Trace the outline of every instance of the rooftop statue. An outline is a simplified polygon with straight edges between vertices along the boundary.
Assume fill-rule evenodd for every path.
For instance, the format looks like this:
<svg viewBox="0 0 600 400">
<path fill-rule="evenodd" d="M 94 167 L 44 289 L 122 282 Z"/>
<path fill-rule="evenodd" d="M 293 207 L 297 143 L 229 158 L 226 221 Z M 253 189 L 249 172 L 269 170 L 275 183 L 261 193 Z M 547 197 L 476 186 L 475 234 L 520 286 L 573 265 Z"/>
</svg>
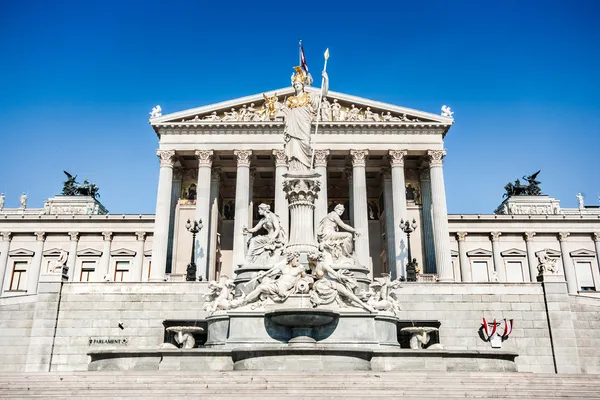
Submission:
<svg viewBox="0 0 600 400">
<path fill-rule="evenodd" d="M 91 184 L 88 180 L 84 180 L 83 184 L 79 185 L 76 181 L 77 176 L 72 175 L 66 171 L 63 171 L 67 177 L 67 180 L 63 184 L 62 195 L 67 196 L 89 196 L 95 199 L 99 197 L 99 188 L 96 184 Z"/>
<path fill-rule="evenodd" d="M 153 107 L 150 113 L 150 119 L 152 119 L 157 118 L 162 116 L 162 109 L 160 105 L 156 105 L 158 106 Z"/>
<path fill-rule="evenodd" d="M 518 196 L 537 196 L 541 195 L 541 190 L 539 186 L 541 182 L 537 180 L 536 181 L 538 174 L 542 171 L 540 170 L 535 173 L 529 176 L 524 176 L 523 179 L 527 181 L 529 185 L 522 185 L 520 180 L 516 179 L 514 183 L 510 182 L 504 187 L 506 192 L 503 197 Z"/>
</svg>

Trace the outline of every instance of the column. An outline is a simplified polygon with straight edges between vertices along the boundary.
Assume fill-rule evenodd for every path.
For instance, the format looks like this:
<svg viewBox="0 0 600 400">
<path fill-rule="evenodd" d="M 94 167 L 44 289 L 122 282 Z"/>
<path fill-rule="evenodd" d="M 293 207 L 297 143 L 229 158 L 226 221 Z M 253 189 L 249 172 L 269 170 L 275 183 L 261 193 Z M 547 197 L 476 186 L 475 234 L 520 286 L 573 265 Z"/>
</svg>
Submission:
<svg viewBox="0 0 600 400">
<path fill-rule="evenodd" d="M 327 215 L 328 207 L 327 177 L 327 159 L 330 152 L 329 150 L 316 150 L 314 162 L 315 170 L 320 176 L 319 180 L 321 184 L 317 199 L 315 201 L 314 224 L 315 230 L 317 229 L 321 220 Z"/>
<path fill-rule="evenodd" d="M 572 263 L 568 249 L 567 250 L 566 240 L 570 233 L 566 232 L 560 232 L 558 235 L 558 239 L 560 244 L 561 256 L 563 265 L 564 273 L 567 284 L 567 290 L 569 294 L 577 294 L 579 285 L 578 284 L 574 267 L 573 263 Z"/>
<path fill-rule="evenodd" d="M 345 168 L 345 173 L 348 183 L 349 192 L 348 211 L 348 216 L 349 224 L 354 227 L 354 219 L 353 215 L 354 207 L 353 202 L 354 204 L 353 193 L 353 175 L 352 168 Z"/>
<path fill-rule="evenodd" d="M 175 159 L 175 150 L 158 150 L 157 155 L 160 160 L 160 165 L 154 228 L 152 255 L 152 266 L 151 270 L 150 281 L 159 282 L 165 279 L 168 244 L 169 242 L 169 231 L 171 200 L 173 176 L 173 166 Z"/>
<path fill-rule="evenodd" d="M 208 231 L 209 236 L 208 247 L 209 251 L 208 258 L 208 273 L 206 276 L 206 280 L 216 280 L 216 269 L 218 236 L 219 216 L 219 207 L 218 202 L 220 190 L 221 168 L 217 167 L 214 167 L 211 172 L 210 195 L 210 220 L 208 225 L 209 233 Z"/>
<path fill-rule="evenodd" d="M 11 236 L 11 232 L 1 232 L 0 235 L 0 296 L 2 295 L 6 272 L 8 259 L 8 253 L 10 249 Z"/>
<path fill-rule="evenodd" d="M 27 294 L 33 294 L 37 293 L 38 286 L 41 269 L 43 251 L 45 239 L 45 232 L 35 232 L 36 240 L 36 247 L 33 258 L 32 258 L 27 280 Z"/>
<path fill-rule="evenodd" d="M 529 280 L 532 282 L 537 282 L 538 269 L 537 268 L 537 261 L 533 247 L 533 237 L 537 234 L 534 232 L 524 232 L 524 238 L 526 245 L 526 249 L 528 262 L 529 276 Z"/>
<path fill-rule="evenodd" d="M 273 154 L 275 157 L 275 209 L 274 211 L 280 218 L 281 225 L 285 231 L 287 236 L 289 234 L 289 211 L 287 198 L 283 189 L 284 179 L 284 175 L 288 171 L 285 152 L 284 150 L 273 150 Z"/>
<path fill-rule="evenodd" d="M 68 273 L 68 281 L 73 281 L 75 270 L 76 261 L 77 255 L 77 248 L 79 237 L 79 232 L 69 232 L 70 240 L 70 245 L 68 257 L 67 261 Z"/>
<path fill-rule="evenodd" d="M 466 282 L 472 282 L 472 277 L 470 264 L 467 256 L 466 247 L 464 243 L 466 239 L 468 232 L 457 232 L 456 237 L 458 244 L 459 257 L 460 269 L 461 276 L 459 281 Z"/>
<path fill-rule="evenodd" d="M 183 176 L 183 170 L 180 168 L 173 168 L 173 181 L 171 194 L 171 198 L 169 220 L 168 245 L 167 246 L 166 272 L 172 272 L 173 262 L 174 241 L 175 237 L 174 233 L 175 229 L 175 217 L 178 204 L 181 193 Z"/>
<path fill-rule="evenodd" d="M 245 256 L 246 239 L 243 233 L 243 227 L 247 226 L 248 218 L 250 171 L 250 158 L 252 154 L 252 150 L 234 150 L 237 161 L 236 189 L 235 208 L 234 231 L 233 254 L 233 268 L 236 268 L 243 263 Z"/>
<path fill-rule="evenodd" d="M 206 280 L 208 277 L 208 258 L 209 250 L 208 246 L 209 240 L 209 233 L 211 201 L 210 195 L 211 183 L 211 172 L 213 157 L 213 150 L 196 150 L 195 152 L 198 162 L 198 168 L 197 191 L 195 219 L 203 222 L 203 227 L 198 233 L 196 238 L 197 242 L 196 244 L 195 261 L 197 269 L 196 272 L 196 281 L 201 276 Z"/>
<path fill-rule="evenodd" d="M 501 236 L 501 232 L 490 232 L 490 239 L 492 244 L 493 262 L 494 269 L 496 273 L 499 282 L 506 282 L 506 272 L 502 260 L 502 258 L 498 244 L 499 238 Z"/>
<path fill-rule="evenodd" d="M 143 278 L 142 276 L 143 272 L 144 249 L 146 233 L 141 231 L 136 233 L 136 254 L 134 260 L 134 264 L 132 274 L 132 281 L 137 282 L 142 282 Z"/>
<path fill-rule="evenodd" d="M 112 237 L 113 233 L 108 231 L 104 231 L 106 232 L 102 232 L 103 240 L 103 250 L 100 262 L 100 265 L 97 276 L 100 281 L 111 281 L 113 280 L 109 273 L 110 269 L 110 257 Z"/>
<path fill-rule="evenodd" d="M 395 261 L 394 267 L 398 276 L 406 276 L 405 267 L 408 261 L 408 245 L 406 235 L 400 227 L 400 220 L 408 220 L 407 210 L 404 165 L 404 159 L 407 153 L 407 150 L 389 150 L 389 158 L 391 166 L 393 196 L 393 220 L 395 244 L 394 243 Z"/>
<path fill-rule="evenodd" d="M 425 256 L 424 265 L 425 273 L 436 273 L 435 260 L 435 251 L 433 233 L 432 210 L 431 183 L 430 176 L 430 172 L 427 168 L 420 171 L 421 192 L 422 204 L 423 224 L 422 228 L 425 250 Z M 470 275 L 470 267 L 469 269 L 469 277 Z"/>
<path fill-rule="evenodd" d="M 368 150 L 351 150 L 350 153 L 352 157 L 353 175 L 352 193 L 353 195 L 353 212 L 354 228 L 359 232 L 359 236 L 355 239 L 355 249 L 357 258 L 361 264 L 372 272 L 372 266 L 370 258 L 369 249 L 368 215 L 367 200 L 366 173 L 366 158 L 368 154 Z"/>
<path fill-rule="evenodd" d="M 248 222 L 247 226 L 250 227 L 254 226 L 254 219 L 253 217 L 255 210 L 254 211 L 255 205 L 253 199 L 253 190 L 257 172 L 255 168 L 250 168 L 249 175 L 248 206 Z"/>
<path fill-rule="evenodd" d="M 396 267 L 395 242 L 394 222 L 393 205 L 393 198 L 392 177 L 390 169 L 386 168 L 382 172 L 384 203 L 385 232 L 386 240 L 388 272 L 390 273 L 393 280 L 400 278 L 397 274 Z"/>
<path fill-rule="evenodd" d="M 450 249 L 447 208 L 442 164 L 442 160 L 446 153 L 445 150 L 429 150 L 428 153 L 430 167 L 431 189 L 434 242 L 436 261 L 436 268 L 440 282 L 448 282 L 453 280 L 453 274 Z"/>
</svg>

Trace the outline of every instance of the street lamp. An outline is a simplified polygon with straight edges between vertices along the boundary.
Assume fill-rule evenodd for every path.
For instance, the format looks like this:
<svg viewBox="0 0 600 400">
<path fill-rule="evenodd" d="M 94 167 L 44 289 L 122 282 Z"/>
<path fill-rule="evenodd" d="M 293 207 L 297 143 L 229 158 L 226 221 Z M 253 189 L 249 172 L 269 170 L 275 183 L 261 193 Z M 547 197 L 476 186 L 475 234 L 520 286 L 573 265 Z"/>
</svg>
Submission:
<svg viewBox="0 0 600 400">
<path fill-rule="evenodd" d="M 414 260 L 412 257 L 410 239 L 410 234 L 416 230 L 417 226 L 416 219 L 413 219 L 412 224 L 408 221 L 401 219 L 400 223 L 400 227 L 403 232 L 407 235 L 408 259 L 409 261 L 406 268 L 406 280 L 413 282 L 417 280 L 416 275 L 417 264 L 416 257 Z"/>
<path fill-rule="evenodd" d="M 196 281 L 196 275 L 197 269 L 196 265 L 194 261 L 195 247 L 195 242 L 196 234 L 203 228 L 202 220 L 197 220 L 199 221 L 194 220 L 193 223 L 189 218 L 186 224 L 186 228 L 192 235 L 193 240 L 192 241 L 191 260 L 187 267 L 186 274 L 186 281 Z"/>
</svg>

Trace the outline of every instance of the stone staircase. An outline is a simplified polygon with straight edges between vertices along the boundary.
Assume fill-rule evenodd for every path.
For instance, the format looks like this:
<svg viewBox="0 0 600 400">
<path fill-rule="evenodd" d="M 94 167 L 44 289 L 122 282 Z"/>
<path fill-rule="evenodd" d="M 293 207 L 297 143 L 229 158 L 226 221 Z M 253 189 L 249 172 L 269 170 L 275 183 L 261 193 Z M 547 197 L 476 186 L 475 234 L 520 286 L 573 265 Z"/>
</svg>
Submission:
<svg viewBox="0 0 600 400">
<path fill-rule="evenodd" d="M 395 398 L 424 400 L 429 399 L 459 399 L 469 398 L 492 399 L 600 399 L 600 375 L 566 375 L 511 373 L 443 373 L 427 372 L 404 373 L 342 372 L 338 373 L 240 372 L 131 372 L 62 372 L 40 373 L 0 373 L 0 399 L 34 398 L 91 399 L 132 399 L 136 398 L 153 399 L 201 398 L 208 399 L 385 399 Z"/>
</svg>

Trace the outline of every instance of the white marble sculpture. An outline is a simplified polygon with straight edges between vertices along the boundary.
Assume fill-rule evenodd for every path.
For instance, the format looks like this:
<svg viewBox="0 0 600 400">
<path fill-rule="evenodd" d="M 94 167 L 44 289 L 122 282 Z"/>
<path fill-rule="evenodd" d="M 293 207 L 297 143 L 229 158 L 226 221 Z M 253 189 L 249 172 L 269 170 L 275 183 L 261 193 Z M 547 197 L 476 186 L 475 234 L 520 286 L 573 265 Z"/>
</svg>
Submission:
<svg viewBox="0 0 600 400">
<path fill-rule="evenodd" d="M 68 258 L 68 252 L 64 250 L 61 250 L 60 254 L 58 259 L 50 261 L 48 265 L 48 273 L 58 273 L 63 271 L 63 269 L 66 265 Z"/>
<path fill-rule="evenodd" d="M 331 104 L 325 97 L 322 102 L 321 111 L 321 120 L 324 121 L 331 121 L 332 119 L 332 109 Z"/>
<path fill-rule="evenodd" d="M 453 117 L 454 112 L 452 112 L 450 107 L 445 105 L 444 104 L 441 108 L 442 113 L 441 114 L 442 116 L 449 117 Z"/>
<path fill-rule="evenodd" d="M 204 295 L 206 302 L 203 309 L 211 314 L 221 310 L 226 310 L 237 307 L 240 303 L 234 299 L 234 290 L 235 286 L 233 281 L 227 275 L 221 275 L 218 281 L 211 281 L 208 286 L 209 292 Z"/>
<path fill-rule="evenodd" d="M 5 195 L 6 194 L 2 193 L 0 195 L 0 209 L 1 211 L 4 207 L 5 199 Z"/>
<path fill-rule="evenodd" d="M 332 120 L 335 121 L 340 121 L 341 119 L 341 106 L 336 98 L 335 100 L 334 98 L 332 105 L 331 104 L 332 116 Z"/>
<path fill-rule="evenodd" d="M 263 98 L 265 99 L 263 120 L 267 121 L 268 120 L 272 120 L 275 118 L 276 112 L 280 107 L 281 105 L 278 101 L 278 97 L 276 91 L 272 96 L 268 96 L 263 93 Z"/>
<path fill-rule="evenodd" d="M 542 250 L 537 254 L 538 262 L 539 262 L 538 267 L 538 275 L 542 275 L 545 273 L 556 273 L 558 269 L 557 270 L 556 263 L 556 259 L 550 257 L 546 251 Z"/>
<path fill-rule="evenodd" d="M 347 264 L 354 265 L 356 262 L 354 256 L 354 237 L 361 235 L 352 227 L 344 223 L 340 217 L 344 212 L 344 207 L 341 203 L 335 206 L 334 210 L 321 220 L 317 229 L 317 238 L 319 245 L 319 250 L 324 253 L 324 262 L 328 264 Z M 346 231 L 340 233 L 340 228 Z"/>
<path fill-rule="evenodd" d="M 261 218 L 254 228 L 243 228 L 244 234 L 251 234 L 256 233 L 262 230 L 266 231 L 267 235 L 258 235 L 251 237 L 248 241 L 248 247 L 245 261 L 245 265 L 254 265 L 258 264 L 265 265 L 271 265 L 278 261 L 282 250 L 286 243 L 286 233 L 281 225 L 279 216 L 272 212 L 269 205 L 263 203 L 258 206 L 258 212 Z"/>
<path fill-rule="evenodd" d="M 295 67 L 296 72 L 291 77 L 292 82 L 295 92 L 294 96 L 288 97 L 285 105 L 280 108 L 279 112 L 283 116 L 285 121 L 284 134 L 284 148 L 288 163 L 288 168 L 290 172 L 307 172 L 312 168 L 311 163 L 311 126 L 314 119 L 314 110 L 318 109 L 321 96 L 326 97 L 328 90 L 328 78 L 327 73 L 323 71 L 323 80 L 324 84 L 320 93 L 310 93 L 304 90 L 308 77 L 304 72 L 301 67 Z"/>
<path fill-rule="evenodd" d="M 372 112 L 370 107 L 367 107 L 364 113 L 364 120 L 367 121 L 379 121 L 381 120 L 379 114 Z"/>
<path fill-rule="evenodd" d="M 19 199 L 20 203 L 20 207 L 21 209 L 25 209 L 27 205 L 27 197 L 26 193 L 23 193 L 20 197 Z"/>
<path fill-rule="evenodd" d="M 578 207 L 580 210 L 584 208 L 584 197 L 581 192 L 576 195 L 576 197 L 578 201 Z"/>
<path fill-rule="evenodd" d="M 235 108 L 231 108 L 231 112 L 225 112 L 223 117 L 222 120 L 223 121 L 238 121 L 239 119 L 239 114 L 236 110 Z"/>
<path fill-rule="evenodd" d="M 400 313 L 400 305 L 395 294 L 392 290 L 400 287 L 400 280 L 391 280 L 390 274 L 385 273 L 379 278 L 374 278 L 373 282 L 369 285 L 369 291 L 363 293 L 361 297 L 366 300 L 368 305 L 379 311 L 388 312 L 396 314 Z"/>
<path fill-rule="evenodd" d="M 431 339 L 430 334 L 439 330 L 435 327 L 422 327 L 414 326 L 412 327 L 405 327 L 400 330 L 411 335 L 410 340 L 410 348 L 414 350 L 420 350 L 429 343 L 430 339 Z M 442 349 L 442 346 L 438 344 L 435 344 L 428 347 L 428 349 L 433 349 L 437 350 Z"/>
<path fill-rule="evenodd" d="M 155 105 L 157 106 L 153 107 L 150 113 L 150 119 L 152 119 L 157 118 L 162 116 L 162 109 L 160 105 Z"/>
<path fill-rule="evenodd" d="M 202 327 L 194 326 L 173 326 L 166 328 L 167 331 L 174 333 L 174 341 L 178 344 L 180 348 L 186 349 L 190 349 L 195 347 L 195 339 L 193 335 L 195 333 L 200 333 L 205 331 Z"/>
<path fill-rule="evenodd" d="M 203 120 L 206 121 L 219 121 L 221 118 L 218 116 L 216 110 L 209 115 L 203 117 Z"/>
</svg>

